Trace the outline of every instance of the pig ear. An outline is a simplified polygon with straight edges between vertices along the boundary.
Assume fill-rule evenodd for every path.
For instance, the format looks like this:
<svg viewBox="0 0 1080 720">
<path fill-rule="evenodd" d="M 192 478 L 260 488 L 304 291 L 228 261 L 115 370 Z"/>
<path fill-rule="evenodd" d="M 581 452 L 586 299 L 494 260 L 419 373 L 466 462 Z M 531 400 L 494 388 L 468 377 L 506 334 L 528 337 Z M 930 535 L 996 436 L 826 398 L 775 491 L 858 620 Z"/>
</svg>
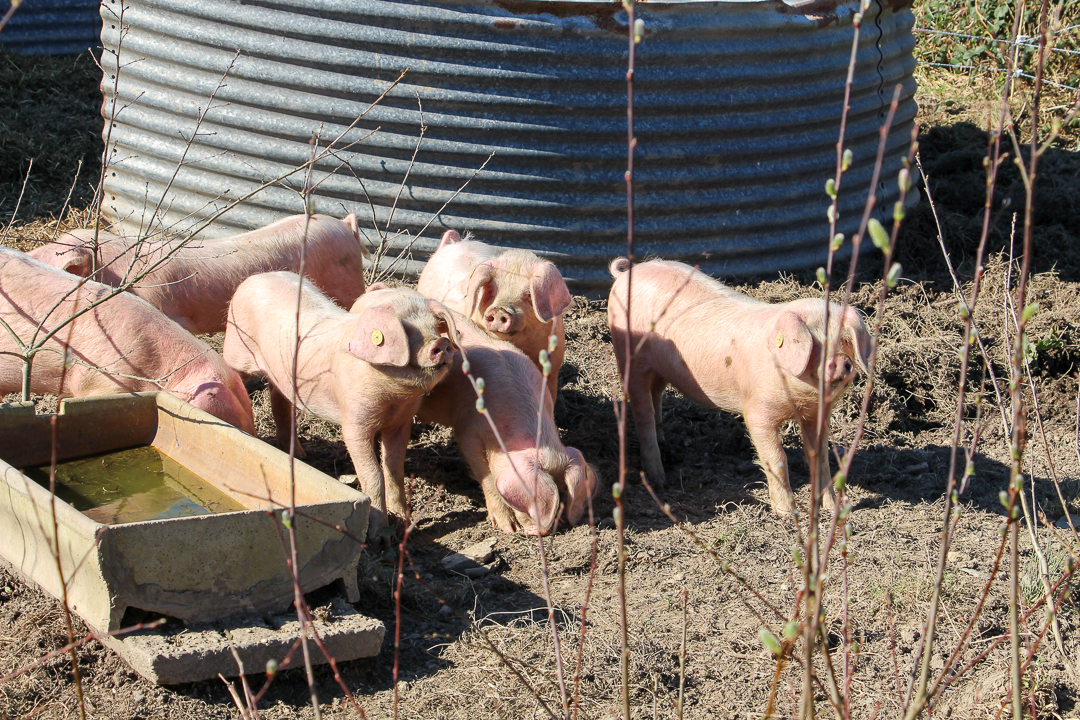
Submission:
<svg viewBox="0 0 1080 720">
<path fill-rule="evenodd" d="M 812 355 L 814 340 L 803 320 L 796 313 L 788 311 L 781 314 L 777 321 L 773 333 L 766 339 L 771 345 L 778 364 L 796 377 L 801 375 L 806 371 Z"/>
<path fill-rule="evenodd" d="M 361 239 L 357 220 L 355 214 L 350 213 L 342 220 L 351 230 L 361 250 L 361 253 L 364 258 L 370 258 L 370 253 Z"/>
<path fill-rule="evenodd" d="M 93 257 L 91 252 L 83 248 L 74 248 L 61 254 L 62 263 L 60 266 L 64 271 L 77 276 L 86 278 L 90 276 L 93 264 L 92 259 Z"/>
<path fill-rule="evenodd" d="M 862 373 L 867 373 L 870 354 L 871 338 L 859 311 L 848 305 L 843 320 L 841 339 L 849 343 L 855 353 L 854 362 Z"/>
<path fill-rule="evenodd" d="M 495 270 L 490 263 L 485 262 L 474 268 L 470 277 L 467 291 L 465 297 L 470 305 L 470 316 L 474 315 L 478 309 L 483 313 L 494 298 L 492 287 L 495 277 Z"/>
<path fill-rule="evenodd" d="M 560 273 L 552 262 L 544 262 L 534 269 L 530 282 L 533 308 L 536 315 L 541 321 L 546 322 L 563 313 L 573 302 L 565 282 Z"/>
<path fill-rule="evenodd" d="M 455 244 L 461 242 L 462 238 L 455 230 L 450 229 L 444 232 L 441 239 L 438 250 L 445 246 Z"/>
<path fill-rule="evenodd" d="M 444 305 L 434 300 L 428 299 L 428 305 L 432 312 L 446 324 L 446 336 L 455 349 L 459 348 L 458 336 L 459 336 L 454 319 L 449 311 Z"/>
<path fill-rule="evenodd" d="M 348 345 L 348 351 L 360 359 L 373 364 L 401 367 L 408 365 L 410 359 L 409 344 L 403 324 L 393 311 L 392 306 L 383 304 L 369 308 L 360 315 L 356 331 Z"/>
<path fill-rule="evenodd" d="M 68 273 L 81 277 L 89 277 L 93 266 L 91 251 L 79 246 L 70 246 L 63 249 L 59 249 L 63 245 L 44 246 L 27 254 Z"/>
<path fill-rule="evenodd" d="M 501 472 L 496 479 L 496 489 L 509 506 L 533 520 L 533 495 L 534 493 L 539 519 L 538 534 L 547 535 L 554 527 L 559 507 L 558 489 L 548 475 L 542 471 L 537 472 L 533 463 L 524 463 L 523 467 L 519 467 L 520 477 L 513 467 L 509 467 Z"/>
</svg>

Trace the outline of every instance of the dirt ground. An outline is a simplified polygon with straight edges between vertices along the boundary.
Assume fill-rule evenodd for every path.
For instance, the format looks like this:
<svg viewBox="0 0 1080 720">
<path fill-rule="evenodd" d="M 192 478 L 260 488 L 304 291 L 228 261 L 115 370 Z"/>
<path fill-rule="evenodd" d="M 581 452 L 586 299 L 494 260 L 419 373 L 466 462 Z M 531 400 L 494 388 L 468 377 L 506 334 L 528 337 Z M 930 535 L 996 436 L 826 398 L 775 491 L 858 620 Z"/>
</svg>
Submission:
<svg viewBox="0 0 1080 720">
<path fill-rule="evenodd" d="M 851 298 L 880 334 L 880 355 L 868 421 L 850 476 L 853 527 L 846 578 L 838 561 L 830 567 L 826 607 L 835 664 L 843 664 L 838 640 L 846 608 L 857 644 L 849 693 L 855 718 L 897 717 L 916 660 L 937 557 L 956 408 L 962 323 L 925 190 L 905 224 L 898 244 L 905 277 L 877 316 L 880 264 L 867 252 Z M 418 527 L 409 540 L 410 556 L 422 582 L 407 572 L 402 600 L 399 716 L 413 718 L 535 718 L 547 713 L 486 642 L 492 643 L 552 708 L 560 703 L 536 540 L 498 533 L 487 521 L 482 495 L 447 430 L 416 425 L 407 460 Z M 742 718 L 763 713 L 775 665 L 757 637 L 766 608 L 690 538 L 672 525 L 637 482 L 627 499 L 628 607 L 634 716 L 672 718 L 682 679 L 686 718 Z M 567 316 L 567 353 L 556 416 L 564 441 L 580 449 L 605 481 L 594 503 L 598 529 L 577 526 L 544 541 L 566 675 L 582 717 L 617 718 L 620 688 L 615 536 L 610 485 L 618 471 L 618 444 L 613 404 L 617 383 L 603 301 L 580 299 Z M 1035 246 L 1030 298 L 1041 306 L 1030 327 L 1032 373 L 1042 422 L 1024 459 L 1038 513 L 1052 524 L 1064 514 L 1050 479 L 1056 475 L 1070 511 L 1080 513 L 1080 449 L 1077 445 L 1078 372 L 1080 365 L 1080 154 L 1074 128 L 1042 161 L 1035 212 Z M 740 418 L 691 404 L 670 392 L 665 405 L 669 484 L 662 497 L 688 529 L 768 601 L 790 615 L 800 580 L 790 561 L 796 530 L 770 513 L 766 485 Z M 56 217 L 74 177 L 75 161 L 33 137 L 57 126 L 75 128 L 70 143 L 86 160 L 71 205 L 86 208 L 97 171 L 95 70 L 85 58 L 39 60 L 0 56 L 0 104 L 17 110 L 0 112 L 0 218 L 10 219 L 29 157 L 37 157 L 22 207 L 2 243 L 26 249 L 85 219 L 85 213 Z M 921 76 L 921 157 L 949 254 L 965 289 L 971 281 L 981 218 L 988 90 L 938 76 Z M 1004 512 L 997 495 L 1008 479 L 1009 448 L 990 379 L 979 364 L 968 377 L 984 401 L 965 407 L 964 444 L 981 428 L 974 475 L 964 493 L 942 595 L 943 611 L 932 666 L 938 669 L 964 630 L 994 564 Z M 159 688 L 139 678 L 111 653 L 93 641 L 78 651 L 86 709 L 92 718 L 222 718 L 239 716 L 222 681 Z M 362 560 L 359 610 L 386 623 L 388 637 L 378 658 L 341 664 L 341 677 L 371 719 L 394 716 L 393 658 L 395 553 L 368 554 Z M 1007 161 L 993 202 L 991 243 L 977 319 L 999 388 L 1006 393 L 1010 226 L 1025 202 L 1017 171 Z M 58 603 L 0 569 L 0 677 L 64 644 L 64 621 Z M 1080 617 L 1070 601 L 1060 615 L 1064 656 L 1048 637 L 1036 655 L 1026 691 L 1042 717 L 1080 717 Z M 77 718 L 71 664 L 61 657 L 0 682 L 0 717 Z M 1009 669 L 1004 647 L 996 647 L 974 670 L 957 679 L 932 710 L 936 717 L 995 717 L 1005 696 Z M 303 670 L 280 674 L 259 706 L 263 718 L 313 718 Z M 352 468 L 337 428 L 304 418 L 300 433 L 312 465 L 335 476 Z M 1009 625 L 1005 573 L 997 574 L 963 660 L 987 650 Z M 439 560 L 454 551 L 495 536 L 499 566 L 478 580 L 446 573 Z M 808 275 L 746 281 L 737 287 L 758 298 L 779 301 L 820 294 Z M 834 412 L 834 440 L 847 447 L 855 428 L 866 379 L 860 379 Z M 318 694 L 331 718 L 356 717 L 327 666 L 315 669 Z M 1042 595 L 1031 541 L 1022 537 L 1021 580 L 1024 609 Z M 807 467 L 796 431 L 784 436 L 798 503 L 807 501 Z M 778 712 L 795 716 L 800 670 L 794 665 L 781 675 Z M 1061 577 L 1067 553 L 1046 528 L 1038 531 L 1053 578 Z M 273 436 L 265 386 L 255 381 L 252 389 L 260 437 Z M 1040 612 L 1025 629 L 1027 644 L 1043 629 Z M 473 619 L 486 637 L 441 605 L 440 599 Z M 584 647 L 580 646 L 582 607 L 591 584 Z M 685 632 L 685 668 L 680 674 L 680 647 Z M 636 464 L 637 439 L 630 439 L 630 456 Z M 55 175 L 36 175 L 39 164 Z"/>
</svg>

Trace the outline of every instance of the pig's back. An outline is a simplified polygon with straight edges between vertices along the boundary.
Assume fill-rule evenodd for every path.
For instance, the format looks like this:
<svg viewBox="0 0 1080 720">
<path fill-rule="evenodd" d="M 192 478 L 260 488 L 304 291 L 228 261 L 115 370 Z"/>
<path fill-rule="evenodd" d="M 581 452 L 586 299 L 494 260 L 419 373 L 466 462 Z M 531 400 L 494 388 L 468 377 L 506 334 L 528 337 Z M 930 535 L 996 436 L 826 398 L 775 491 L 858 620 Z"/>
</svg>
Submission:
<svg viewBox="0 0 1080 720">
<path fill-rule="evenodd" d="M 63 394 L 77 396 L 126 391 L 157 390 L 177 379 L 176 375 L 165 378 L 172 370 L 185 375 L 181 366 L 207 353 L 214 355 L 210 348 L 140 298 L 121 292 L 61 329 L 46 345 L 60 349 L 67 342 L 73 362 L 64 372 L 64 354 L 48 351 L 39 353 L 34 357 L 32 387 L 37 392 L 60 393 L 61 374 L 64 382 Z M 50 266 L 13 251 L 3 250 L 0 254 L 0 315 L 26 343 L 41 320 L 46 332 L 58 326 L 75 311 L 107 296 L 113 290 L 100 283 L 85 280 L 80 288 L 78 279 Z M 2 374 L 3 390 L 11 392 L 8 377 L 12 368 L 21 376 L 21 361 L 9 356 L 0 356 L 0 364 L 8 369 Z M 4 332 L 0 344 L 3 349 L 16 351 L 13 341 Z M 80 363 L 109 370 L 129 377 L 99 372 Z"/>
</svg>

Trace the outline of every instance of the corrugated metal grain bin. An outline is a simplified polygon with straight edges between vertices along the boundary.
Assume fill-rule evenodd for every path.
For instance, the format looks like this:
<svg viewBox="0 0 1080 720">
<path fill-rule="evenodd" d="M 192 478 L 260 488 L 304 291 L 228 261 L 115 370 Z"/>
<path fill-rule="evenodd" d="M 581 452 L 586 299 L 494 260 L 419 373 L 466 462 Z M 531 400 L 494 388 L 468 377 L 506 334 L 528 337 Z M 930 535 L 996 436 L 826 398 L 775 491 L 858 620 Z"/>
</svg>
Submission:
<svg viewBox="0 0 1080 720">
<path fill-rule="evenodd" d="M 212 0 L 104 0 L 105 114 L 116 121 L 104 129 L 112 164 L 106 182 L 105 210 L 130 230 L 163 225 L 181 232 L 234 199 L 247 198 L 204 232 L 215 235 L 251 228 L 303 210 L 304 171 L 246 197 L 311 158 L 313 133 L 320 149 L 336 138 L 335 153 L 322 154 L 312 173 L 314 209 L 331 214 L 357 213 L 372 239 L 391 235 L 389 259 L 405 254 L 398 268 L 414 275 L 445 227 L 470 231 L 490 243 L 529 247 L 551 255 L 577 290 L 597 289 L 611 281 L 605 265 L 625 244 L 626 90 L 626 13 L 618 2 L 575 2 L 564 0 L 264 0 L 241 3 Z M 647 2 L 636 7 L 646 26 L 636 66 L 636 235 L 639 253 L 693 262 L 714 275 L 738 275 L 818 265 L 827 245 L 825 180 L 834 174 L 837 135 L 857 1 L 823 0 L 792 7 L 779 0 L 759 2 Z M 851 235 L 866 195 L 882 120 L 895 84 L 904 86 L 888 147 L 880 207 L 890 208 L 897 195 L 895 178 L 915 114 L 912 15 L 906 1 L 883 5 L 874 0 L 863 24 L 846 138 L 856 160 L 844 179 L 840 229 Z"/>
<path fill-rule="evenodd" d="M 0 49 L 19 53 L 56 55 L 78 53 L 93 47 L 99 47 L 102 22 L 99 12 L 99 0 L 24 0 L 0 34 Z M 0 14 L 6 11 L 9 3 L 3 2 Z"/>
</svg>

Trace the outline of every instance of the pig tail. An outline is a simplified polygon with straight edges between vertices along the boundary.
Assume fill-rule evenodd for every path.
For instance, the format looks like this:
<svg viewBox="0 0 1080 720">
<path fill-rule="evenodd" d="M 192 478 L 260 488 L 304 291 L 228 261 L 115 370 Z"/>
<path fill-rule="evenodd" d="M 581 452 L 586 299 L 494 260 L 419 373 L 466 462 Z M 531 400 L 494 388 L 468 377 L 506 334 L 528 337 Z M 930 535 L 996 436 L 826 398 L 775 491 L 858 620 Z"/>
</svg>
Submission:
<svg viewBox="0 0 1080 720">
<path fill-rule="evenodd" d="M 629 259 L 620 257 L 616 259 L 610 264 L 609 269 L 613 277 L 617 277 L 629 270 L 630 264 Z"/>
</svg>

